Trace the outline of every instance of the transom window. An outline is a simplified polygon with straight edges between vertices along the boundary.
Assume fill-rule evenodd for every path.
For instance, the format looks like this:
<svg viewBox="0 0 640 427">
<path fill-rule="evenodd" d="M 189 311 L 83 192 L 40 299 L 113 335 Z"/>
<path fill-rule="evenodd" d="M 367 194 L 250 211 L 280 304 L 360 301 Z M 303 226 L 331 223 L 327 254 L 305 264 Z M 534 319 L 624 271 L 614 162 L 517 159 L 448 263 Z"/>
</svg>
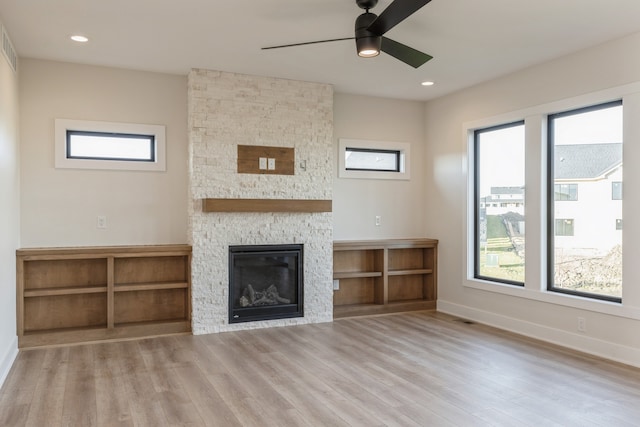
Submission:
<svg viewBox="0 0 640 427">
<path fill-rule="evenodd" d="M 151 162 L 155 161 L 155 135 L 126 134 L 99 132 L 94 132 L 67 130 L 67 145 L 66 156 L 70 159 L 118 160 Z"/>
<path fill-rule="evenodd" d="M 347 147 L 345 151 L 345 166 L 346 170 L 376 171 L 389 172 L 400 172 L 400 167 L 401 154 L 400 150 L 392 150 L 357 148 Z"/>
<path fill-rule="evenodd" d="M 82 169 L 131 170 L 138 171 L 166 171 L 166 163 L 165 127 L 161 125 L 138 124 L 60 119 L 55 119 L 55 168 Z"/>
<path fill-rule="evenodd" d="M 348 139 L 340 139 L 339 141 L 338 170 L 338 177 L 343 178 L 368 179 L 399 180 L 410 180 L 410 143 Z"/>
</svg>

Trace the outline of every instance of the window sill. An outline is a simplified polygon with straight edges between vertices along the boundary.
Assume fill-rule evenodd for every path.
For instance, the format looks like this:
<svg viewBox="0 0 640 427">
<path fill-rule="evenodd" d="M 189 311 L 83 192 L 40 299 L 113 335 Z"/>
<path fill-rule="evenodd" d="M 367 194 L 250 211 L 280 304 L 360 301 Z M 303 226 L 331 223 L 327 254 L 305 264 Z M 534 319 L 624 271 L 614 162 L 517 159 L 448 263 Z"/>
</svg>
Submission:
<svg viewBox="0 0 640 427">
<path fill-rule="evenodd" d="M 467 279 L 463 284 L 464 287 L 483 291 L 496 293 L 551 304 L 589 311 L 619 317 L 640 320 L 640 308 L 625 307 L 622 303 L 618 303 L 559 293 L 542 290 L 538 291 L 519 286 L 510 285 L 498 283 L 475 279 Z"/>
</svg>

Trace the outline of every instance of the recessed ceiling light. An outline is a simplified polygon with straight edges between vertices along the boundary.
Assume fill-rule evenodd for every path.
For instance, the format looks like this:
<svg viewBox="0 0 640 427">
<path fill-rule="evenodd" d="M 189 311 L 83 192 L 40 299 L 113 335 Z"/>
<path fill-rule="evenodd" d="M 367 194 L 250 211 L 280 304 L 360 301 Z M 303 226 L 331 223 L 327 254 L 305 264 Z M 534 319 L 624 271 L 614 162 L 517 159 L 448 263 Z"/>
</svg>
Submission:
<svg viewBox="0 0 640 427">
<path fill-rule="evenodd" d="M 426 86 L 431 86 L 435 84 L 433 81 L 423 81 L 421 84 L 421 85 Z"/>
<path fill-rule="evenodd" d="M 76 42 L 83 43 L 85 43 L 89 41 L 89 40 L 86 36 L 78 35 L 73 35 L 69 38 L 72 38 L 70 39 Z"/>
</svg>

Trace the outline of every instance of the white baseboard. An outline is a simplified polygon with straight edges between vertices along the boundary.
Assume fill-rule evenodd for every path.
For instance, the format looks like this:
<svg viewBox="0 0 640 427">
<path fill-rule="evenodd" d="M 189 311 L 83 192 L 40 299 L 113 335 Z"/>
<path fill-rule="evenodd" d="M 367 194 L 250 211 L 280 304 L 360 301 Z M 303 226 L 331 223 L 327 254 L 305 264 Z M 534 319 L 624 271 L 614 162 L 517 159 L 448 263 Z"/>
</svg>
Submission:
<svg viewBox="0 0 640 427">
<path fill-rule="evenodd" d="M 18 340 L 16 335 L 5 351 L 2 358 L 0 358 L 0 388 L 1 388 L 17 356 L 18 352 Z"/>
<path fill-rule="evenodd" d="M 444 313 L 467 319 L 532 338 L 558 345 L 585 353 L 640 368 L 640 349 L 601 340 L 581 334 L 561 330 L 486 311 L 441 300 L 437 301 L 437 310 Z"/>
</svg>

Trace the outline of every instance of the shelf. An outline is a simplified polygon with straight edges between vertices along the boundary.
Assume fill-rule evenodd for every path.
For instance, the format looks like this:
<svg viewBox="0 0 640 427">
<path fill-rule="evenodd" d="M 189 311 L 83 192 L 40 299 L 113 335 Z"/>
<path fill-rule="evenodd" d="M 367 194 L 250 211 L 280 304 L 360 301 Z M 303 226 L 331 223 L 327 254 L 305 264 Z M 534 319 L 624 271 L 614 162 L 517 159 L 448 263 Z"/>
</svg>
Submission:
<svg viewBox="0 0 640 427">
<path fill-rule="evenodd" d="M 34 289 L 24 290 L 24 297 L 27 298 L 50 296 L 73 295 L 78 294 L 107 293 L 107 286 L 92 286 L 90 287 L 73 287 L 51 288 Z"/>
<path fill-rule="evenodd" d="M 342 279 L 338 289 L 334 290 L 334 318 L 343 317 L 417 310 L 435 309 L 437 289 L 437 239 L 393 239 L 389 240 L 355 241 L 334 241 L 333 250 L 334 279 Z"/>
<path fill-rule="evenodd" d="M 153 322 L 143 322 L 119 324 L 112 328 L 100 327 L 89 327 L 69 328 L 28 332 L 20 337 L 20 348 L 30 348 L 42 346 L 68 344 L 83 342 L 83 343 L 94 342 L 112 341 L 126 339 L 160 336 L 172 334 L 185 334 L 191 331 L 190 321 L 181 320 L 177 321 Z"/>
<path fill-rule="evenodd" d="M 190 289 L 191 271 L 191 247 L 187 245 L 159 245 L 155 246 L 136 246 L 20 249 L 16 251 L 17 319 L 18 344 L 20 348 L 148 336 L 191 331 Z"/>
<path fill-rule="evenodd" d="M 432 269 L 411 269 L 409 270 L 390 270 L 388 273 L 389 276 L 393 276 L 414 275 L 430 274 L 434 272 L 433 271 Z"/>
<path fill-rule="evenodd" d="M 202 208 L 203 212 L 259 212 L 263 213 L 278 212 L 311 213 L 332 212 L 332 200 L 294 199 L 221 199 L 207 198 L 202 200 Z"/>
<path fill-rule="evenodd" d="M 185 289 L 189 287 L 189 282 L 169 282 L 167 283 L 162 283 L 122 284 L 116 284 L 114 288 L 114 292 L 147 291 L 165 289 Z"/>
<path fill-rule="evenodd" d="M 382 277 L 382 272 L 334 272 L 333 277 L 335 279 L 344 279 L 359 278 L 378 277 Z"/>
<path fill-rule="evenodd" d="M 371 315 L 387 314 L 399 312 L 429 310 L 435 310 L 436 306 L 435 301 L 412 300 L 414 301 L 393 302 L 385 304 L 354 304 L 339 306 L 335 306 L 333 312 L 335 319 L 358 316 Z"/>
</svg>

